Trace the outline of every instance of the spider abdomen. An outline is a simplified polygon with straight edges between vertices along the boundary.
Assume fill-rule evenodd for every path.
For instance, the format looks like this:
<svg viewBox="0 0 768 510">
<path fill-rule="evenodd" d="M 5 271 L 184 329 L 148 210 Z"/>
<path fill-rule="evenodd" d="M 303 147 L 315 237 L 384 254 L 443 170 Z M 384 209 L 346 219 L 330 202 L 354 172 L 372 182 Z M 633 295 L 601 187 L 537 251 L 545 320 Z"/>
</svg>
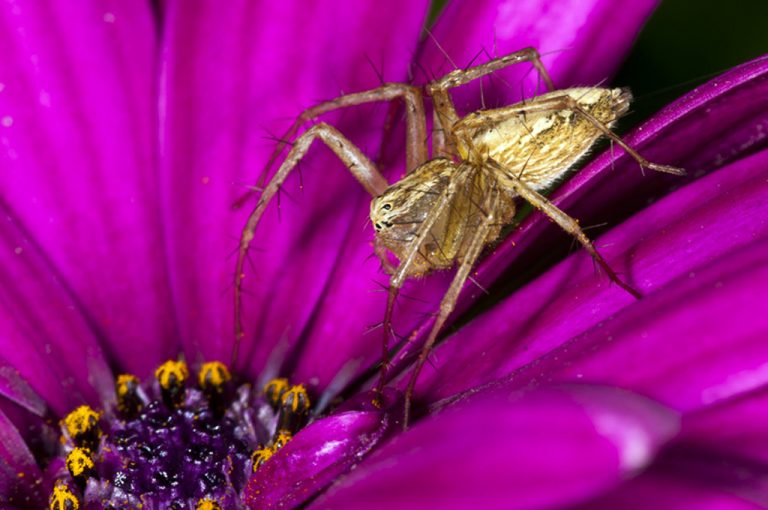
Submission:
<svg viewBox="0 0 768 510">
<path fill-rule="evenodd" d="M 469 114 L 454 126 L 458 139 L 466 141 L 459 149 L 467 158 L 481 164 L 486 158 L 492 158 L 531 187 L 538 190 L 546 189 L 565 174 L 590 148 L 604 133 L 587 118 L 568 108 L 568 103 L 575 104 L 607 127 L 612 127 L 616 120 L 627 112 L 632 97 L 628 90 L 619 88 L 611 89 L 591 87 L 582 87 L 555 91 L 501 109 L 479 111 Z M 532 104 L 543 105 L 539 111 L 529 111 L 515 115 L 510 113 L 523 106 L 530 108 Z"/>
</svg>

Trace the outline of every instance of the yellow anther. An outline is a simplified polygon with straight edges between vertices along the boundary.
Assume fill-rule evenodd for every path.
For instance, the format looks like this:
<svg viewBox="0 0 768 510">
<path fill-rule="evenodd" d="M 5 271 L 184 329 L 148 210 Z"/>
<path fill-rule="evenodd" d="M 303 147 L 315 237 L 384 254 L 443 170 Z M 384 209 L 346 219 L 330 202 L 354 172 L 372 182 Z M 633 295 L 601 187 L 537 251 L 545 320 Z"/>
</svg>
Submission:
<svg viewBox="0 0 768 510">
<path fill-rule="evenodd" d="M 292 435 L 289 431 L 285 430 L 279 430 L 274 439 L 273 444 L 273 448 L 276 450 L 282 448 L 286 443 L 292 439 Z"/>
<path fill-rule="evenodd" d="M 204 363 L 201 368 L 198 377 L 200 387 L 205 391 L 221 391 L 224 385 L 231 380 L 231 376 L 226 366 L 222 363 L 218 361 L 214 361 Z"/>
<path fill-rule="evenodd" d="M 284 409 L 288 408 L 292 413 L 301 414 L 308 412 L 310 407 L 310 400 L 307 391 L 303 384 L 301 384 L 292 386 L 286 391 L 282 397 L 282 404 Z"/>
<path fill-rule="evenodd" d="M 78 510 L 80 507 L 80 503 L 75 495 L 74 495 L 66 484 L 57 482 L 53 489 L 49 499 L 49 510 Z"/>
<path fill-rule="evenodd" d="M 223 510 L 220 504 L 214 500 L 207 498 L 205 498 L 198 501 L 196 505 L 196 510 Z"/>
<path fill-rule="evenodd" d="M 120 374 L 116 380 L 115 387 L 117 398 L 117 408 L 124 416 L 131 416 L 137 413 L 143 407 L 143 403 L 138 393 L 140 383 L 137 377 L 131 374 Z"/>
<path fill-rule="evenodd" d="M 162 389 L 167 390 L 173 387 L 178 387 L 183 385 L 186 381 L 189 375 L 186 363 L 184 361 L 168 360 L 157 368 L 155 372 L 155 376 L 159 383 Z"/>
<path fill-rule="evenodd" d="M 87 474 L 95 468 L 90 449 L 86 448 L 76 447 L 67 455 L 66 461 L 66 465 L 69 471 L 75 478 L 89 475 Z"/>
<path fill-rule="evenodd" d="M 180 407 L 184 402 L 186 394 L 185 384 L 189 374 L 186 363 L 183 361 L 169 360 L 158 367 L 155 372 L 155 376 L 159 384 L 163 400 L 166 406 L 170 409 L 175 409 Z"/>
<path fill-rule="evenodd" d="M 139 381 L 137 377 L 131 374 L 120 374 L 116 380 L 116 393 L 118 398 L 125 397 L 131 395 L 135 392 L 139 385 Z"/>
<path fill-rule="evenodd" d="M 275 453 L 275 449 L 271 447 L 266 447 L 255 450 L 251 456 L 252 463 L 252 467 L 253 473 L 270 458 Z"/>
<path fill-rule="evenodd" d="M 288 379 L 282 378 L 276 378 L 269 381 L 263 388 L 263 392 L 272 406 L 275 408 L 281 404 L 283 395 L 287 392 L 290 386 Z"/>
<path fill-rule="evenodd" d="M 70 412 L 64 419 L 64 425 L 71 438 L 76 439 L 88 435 L 93 435 L 97 437 L 101 434 L 98 426 L 99 414 L 87 405 L 83 405 Z"/>
</svg>

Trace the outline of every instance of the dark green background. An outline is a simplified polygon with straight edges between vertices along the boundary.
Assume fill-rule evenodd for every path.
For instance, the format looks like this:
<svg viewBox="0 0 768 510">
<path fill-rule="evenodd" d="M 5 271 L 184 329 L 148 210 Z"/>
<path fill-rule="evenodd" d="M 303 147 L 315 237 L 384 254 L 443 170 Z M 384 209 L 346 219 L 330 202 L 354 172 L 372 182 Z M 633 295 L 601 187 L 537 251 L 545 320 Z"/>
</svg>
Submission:
<svg viewBox="0 0 768 510">
<path fill-rule="evenodd" d="M 730 68 L 764 54 L 768 53 L 768 0 L 668 0 L 662 2 L 640 34 L 630 55 L 613 81 L 615 85 L 630 87 L 636 98 L 633 107 L 634 114 L 630 120 L 634 125 L 669 102 L 702 83 Z"/>
</svg>

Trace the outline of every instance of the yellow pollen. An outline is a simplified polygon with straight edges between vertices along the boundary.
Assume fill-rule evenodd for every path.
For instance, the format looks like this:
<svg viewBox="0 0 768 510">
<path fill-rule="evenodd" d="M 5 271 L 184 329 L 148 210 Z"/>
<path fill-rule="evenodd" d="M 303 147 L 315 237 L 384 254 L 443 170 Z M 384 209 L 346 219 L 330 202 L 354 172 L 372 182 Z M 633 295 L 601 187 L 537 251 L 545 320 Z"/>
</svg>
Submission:
<svg viewBox="0 0 768 510">
<path fill-rule="evenodd" d="M 205 498 L 198 501 L 195 508 L 197 510 L 222 510 L 221 505 L 217 502 L 207 498 Z"/>
<path fill-rule="evenodd" d="M 286 391 L 282 398 L 282 403 L 284 407 L 290 398 L 291 409 L 294 413 L 303 412 L 308 410 L 310 401 L 306 389 L 303 384 L 293 385 L 292 387 Z"/>
<path fill-rule="evenodd" d="M 252 464 L 252 469 L 254 472 L 265 462 L 274 454 L 275 450 L 270 447 L 256 449 L 251 456 Z"/>
<path fill-rule="evenodd" d="M 66 465 L 73 477 L 77 477 L 82 476 L 89 471 L 94 469 L 94 463 L 91 457 L 91 451 L 87 448 L 75 447 L 67 456 L 66 461 Z"/>
<path fill-rule="evenodd" d="M 49 510 L 78 510 L 80 507 L 80 503 L 76 497 L 64 483 L 57 483 L 54 488 L 49 499 Z"/>
<path fill-rule="evenodd" d="M 267 383 L 263 388 L 263 392 L 271 402 L 275 406 L 280 403 L 283 396 L 290 386 L 287 378 L 274 378 Z"/>
<path fill-rule="evenodd" d="M 133 392 L 133 390 L 139 386 L 139 381 L 137 377 L 133 375 L 129 374 L 121 374 L 117 377 L 116 384 L 116 392 L 118 397 L 124 397 L 128 395 Z"/>
<path fill-rule="evenodd" d="M 64 425 L 70 436 L 74 438 L 90 432 L 95 429 L 98 434 L 98 426 L 99 414 L 87 405 L 83 405 L 70 412 L 64 419 Z"/>
<path fill-rule="evenodd" d="M 183 361 L 168 360 L 157 368 L 155 372 L 155 376 L 159 383 L 162 389 L 169 389 L 172 387 L 183 385 L 189 375 L 186 363 Z"/>
<path fill-rule="evenodd" d="M 201 368 L 198 377 L 200 387 L 205 390 L 208 389 L 219 389 L 225 384 L 231 380 L 231 376 L 226 366 L 222 363 L 218 361 L 213 361 L 204 363 Z"/>
<path fill-rule="evenodd" d="M 277 434 L 273 442 L 273 446 L 275 450 L 282 448 L 286 443 L 292 439 L 292 435 L 289 431 L 285 430 L 280 430 Z"/>
</svg>

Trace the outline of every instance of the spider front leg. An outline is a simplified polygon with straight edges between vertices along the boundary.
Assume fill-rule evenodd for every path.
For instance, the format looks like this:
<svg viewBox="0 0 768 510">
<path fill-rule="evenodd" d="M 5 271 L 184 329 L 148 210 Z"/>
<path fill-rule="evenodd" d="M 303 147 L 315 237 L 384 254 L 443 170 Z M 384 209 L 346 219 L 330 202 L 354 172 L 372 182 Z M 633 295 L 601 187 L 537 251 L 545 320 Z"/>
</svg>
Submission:
<svg viewBox="0 0 768 510">
<path fill-rule="evenodd" d="M 457 155 L 456 144 L 452 127 L 459 119 L 455 106 L 450 96 L 449 90 L 466 84 L 509 66 L 523 62 L 530 62 L 544 81 L 548 91 L 555 90 L 551 78 L 542 63 L 538 51 L 531 46 L 502 57 L 497 58 L 485 63 L 465 69 L 457 69 L 447 74 L 438 80 L 427 84 L 426 89 L 433 102 L 434 115 L 433 140 L 433 156 L 452 155 Z"/>
<path fill-rule="evenodd" d="M 377 252 L 387 270 L 391 272 L 387 303 L 383 325 L 384 333 L 382 348 L 382 361 L 379 380 L 374 390 L 377 395 L 381 395 L 387 379 L 389 364 L 389 332 L 395 301 L 404 282 L 411 274 L 414 263 L 417 257 L 421 256 L 419 252 L 436 223 L 442 214 L 450 205 L 465 181 L 466 177 L 460 176 L 451 181 L 445 189 L 441 191 L 428 211 L 425 221 L 421 222 L 412 239 L 408 240 L 407 248 L 398 266 L 394 268 L 386 262 L 386 249 L 377 241 Z M 434 164 L 442 164 L 436 162 L 441 160 L 433 160 Z"/>
<path fill-rule="evenodd" d="M 267 206 L 278 191 L 287 177 L 305 155 L 314 140 L 319 138 L 334 152 L 370 195 L 375 197 L 383 193 L 389 186 L 388 182 L 380 173 L 372 162 L 350 141 L 336 129 L 324 123 L 318 123 L 296 139 L 288 155 L 264 190 L 255 207 L 249 216 L 241 237 L 236 266 L 234 295 L 235 303 L 235 341 L 233 349 L 231 366 L 235 367 L 240 341 L 244 335 L 242 320 L 242 287 L 246 255 L 258 224 Z"/>
<path fill-rule="evenodd" d="M 416 382 L 423 367 L 436 341 L 438 336 L 446 321 L 454 309 L 460 293 L 481 253 L 492 225 L 495 220 L 493 213 L 498 200 L 498 191 L 495 187 L 489 190 L 488 200 L 482 220 L 476 229 L 472 234 L 469 246 L 459 262 L 458 268 L 449 288 L 441 300 L 438 314 L 418 357 L 410 376 L 404 397 L 404 410 L 403 427 L 407 430 L 410 419 L 410 409 Z"/>
</svg>

